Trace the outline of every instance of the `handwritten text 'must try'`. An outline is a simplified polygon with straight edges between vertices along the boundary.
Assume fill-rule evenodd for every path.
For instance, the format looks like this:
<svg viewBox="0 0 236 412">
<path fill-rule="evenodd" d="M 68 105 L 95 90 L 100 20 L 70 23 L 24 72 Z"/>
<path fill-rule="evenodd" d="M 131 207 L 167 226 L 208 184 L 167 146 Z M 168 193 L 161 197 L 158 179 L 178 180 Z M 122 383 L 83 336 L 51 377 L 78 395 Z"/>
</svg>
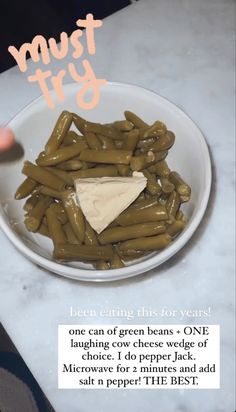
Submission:
<svg viewBox="0 0 236 412">
<path fill-rule="evenodd" d="M 60 60 L 66 57 L 69 51 L 69 46 L 73 46 L 72 58 L 77 59 L 81 58 L 84 52 L 84 48 L 80 40 L 82 36 L 86 36 L 87 53 L 93 56 L 96 52 L 94 30 L 102 26 L 102 20 L 94 20 L 93 14 L 87 14 L 86 19 L 79 19 L 76 23 L 78 27 L 85 28 L 85 31 L 77 29 L 68 37 L 67 33 L 63 32 L 60 35 L 60 44 L 57 44 L 54 38 L 51 38 L 47 41 L 43 36 L 39 35 L 35 36 L 31 43 L 25 43 L 17 50 L 15 46 L 10 46 L 8 50 L 18 64 L 20 71 L 26 72 L 28 68 L 27 63 L 27 52 L 35 63 L 41 60 L 44 65 L 48 65 L 51 61 L 52 57 Z M 77 104 L 83 109 L 93 109 L 99 103 L 100 95 L 100 87 L 106 83 L 106 79 L 97 79 L 93 69 L 90 63 L 87 59 L 82 59 L 82 73 L 78 73 L 74 63 L 68 63 L 67 68 L 68 72 L 73 80 L 82 86 L 79 90 L 76 96 Z M 59 101 L 64 101 L 63 80 L 67 72 L 66 70 L 61 70 L 54 76 L 51 70 L 43 70 L 37 68 L 34 74 L 27 77 L 29 82 L 38 82 L 40 88 L 46 100 L 48 107 L 53 108 L 55 107 L 49 88 L 53 88 Z M 92 92 L 90 100 L 85 96 L 88 91 Z M 50 79 L 51 84 L 48 88 L 47 80 Z"/>
</svg>

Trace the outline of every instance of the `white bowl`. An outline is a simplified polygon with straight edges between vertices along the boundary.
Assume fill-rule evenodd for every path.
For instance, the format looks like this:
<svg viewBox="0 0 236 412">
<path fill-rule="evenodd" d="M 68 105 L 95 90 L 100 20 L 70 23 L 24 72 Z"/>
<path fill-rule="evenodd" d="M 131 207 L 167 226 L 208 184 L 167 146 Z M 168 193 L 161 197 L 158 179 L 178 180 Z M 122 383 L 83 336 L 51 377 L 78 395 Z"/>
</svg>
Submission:
<svg viewBox="0 0 236 412">
<path fill-rule="evenodd" d="M 164 98 L 150 91 L 137 86 L 118 83 L 109 83 L 101 89 L 101 98 L 97 107 L 89 111 L 83 111 L 77 106 L 75 97 L 78 90 L 78 85 L 70 84 L 64 87 L 65 101 L 57 104 L 54 110 L 48 108 L 43 97 L 38 98 L 22 110 L 9 124 L 25 151 L 23 159 L 1 164 L 0 185 L 0 226 L 15 246 L 29 259 L 48 270 L 69 278 L 86 281 L 109 281 L 121 279 L 140 274 L 159 265 L 168 259 L 181 249 L 191 237 L 199 224 L 206 209 L 210 191 L 211 181 L 211 165 L 207 145 L 202 134 L 196 125 L 184 112 Z M 79 263 L 60 264 L 52 260 L 52 241 L 40 235 L 28 232 L 23 225 L 24 215 L 23 208 L 24 200 L 18 201 L 14 200 L 14 193 L 19 184 L 23 181 L 24 177 L 21 172 L 24 159 L 34 161 L 37 155 L 42 149 L 62 109 L 77 112 L 87 119 L 106 123 L 123 118 L 124 109 L 134 111 L 148 123 L 151 123 L 158 119 L 162 120 L 176 135 L 176 143 L 170 151 L 167 159 L 171 169 L 179 172 L 190 185 L 192 189 L 191 201 L 183 206 L 189 221 L 186 228 L 166 249 L 148 256 L 124 268 L 106 271 L 93 270 L 90 265 Z"/>
</svg>

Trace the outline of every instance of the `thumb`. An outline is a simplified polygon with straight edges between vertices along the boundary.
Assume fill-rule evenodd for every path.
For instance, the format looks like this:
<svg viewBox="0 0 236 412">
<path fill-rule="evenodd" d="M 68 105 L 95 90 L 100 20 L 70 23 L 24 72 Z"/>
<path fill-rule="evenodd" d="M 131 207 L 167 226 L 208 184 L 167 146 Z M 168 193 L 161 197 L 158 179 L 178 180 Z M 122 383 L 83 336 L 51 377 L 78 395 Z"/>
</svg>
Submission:
<svg viewBox="0 0 236 412">
<path fill-rule="evenodd" d="M 5 151 L 11 148 L 13 145 L 15 141 L 15 139 L 13 131 L 8 127 L 6 127 L 0 126 L 0 152 Z"/>
</svg>

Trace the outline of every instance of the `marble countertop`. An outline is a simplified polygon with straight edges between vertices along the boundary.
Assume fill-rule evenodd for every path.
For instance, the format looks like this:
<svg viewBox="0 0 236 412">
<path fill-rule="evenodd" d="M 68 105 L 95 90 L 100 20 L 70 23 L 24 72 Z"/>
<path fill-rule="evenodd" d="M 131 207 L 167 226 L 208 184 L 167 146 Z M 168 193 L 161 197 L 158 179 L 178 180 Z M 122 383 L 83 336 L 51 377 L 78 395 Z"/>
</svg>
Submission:
<svg viewBox="0 0 236 412">
<path fill-rule="evenodd" d="M 132 279 L 108 284 L 90 284 L 71 281 L 49 273 L 31 263 L 16 250 L 2 232 L 0 232 L 1 255 L 0 276 L 0 318 L 12 339 L 57 412 L 107 412 L 111 410 L 129 412 L 200 412 L 232 412 L 235 408 L 233 395 L 234 391 L 234 275 L 233 208 L 234 188 L 233 184 L 234 104 L 234 2 L 230 0 L 141 0 L 104 20 L 103 28 L 98 31 L 96 39 L 97 53 L 93 60 L 94 72 L 109 80 L 133 83 L 149 88 L 177 104 L 197 123 L 207 139 L 211 153 L 213 169 L 213 186 L 208 208 L 202 223 L 194 236 L 184 249 L 159 268 Z M 80 310 L 93 309 L 98 313 L 100 309 L 135 310 L 141 307 L 151 310 L 208 310 L 208 317 L 190 316 L 172 316 L 155 319 L 148 315 L 143 321 L 147 323 L 202 323 L 221 324 L 221 390 L 57 390 L 57 325 L 64 323 L 139 323 L 140 319 L 115 316 L 109 318 L 99 317 L 70 318 L 70 306 Z M 8 121 L 18 111 L 40 93 L 38 87 L 28 83 L 19 68 L 15 67 L 0 75 L 0 124 Z M 65 62 L 55 62 L 55 68 L 62 68 Z"/>
</svg>

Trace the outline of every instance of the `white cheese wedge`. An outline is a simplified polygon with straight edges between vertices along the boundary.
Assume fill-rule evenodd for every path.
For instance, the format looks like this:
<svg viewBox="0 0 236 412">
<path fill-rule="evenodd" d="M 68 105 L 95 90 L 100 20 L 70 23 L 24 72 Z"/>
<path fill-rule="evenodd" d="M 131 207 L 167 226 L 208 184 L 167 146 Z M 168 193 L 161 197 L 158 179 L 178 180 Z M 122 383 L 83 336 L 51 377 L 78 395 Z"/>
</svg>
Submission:
<svg viewBox="0 0 236 412">
<path fill-rule="evenodd" d="M 138 172 L 134 172 L 132 177 L 112 177 L 90 178 L 81 178 L 75 180 L 75 188 L 78 201 L 84 215 L 89 223 L 96 232 L 100 233 L 126 209 L 138 196 L 142 192 L 146 186 L 147 180 L 143 173 Z"/>
</svg>

